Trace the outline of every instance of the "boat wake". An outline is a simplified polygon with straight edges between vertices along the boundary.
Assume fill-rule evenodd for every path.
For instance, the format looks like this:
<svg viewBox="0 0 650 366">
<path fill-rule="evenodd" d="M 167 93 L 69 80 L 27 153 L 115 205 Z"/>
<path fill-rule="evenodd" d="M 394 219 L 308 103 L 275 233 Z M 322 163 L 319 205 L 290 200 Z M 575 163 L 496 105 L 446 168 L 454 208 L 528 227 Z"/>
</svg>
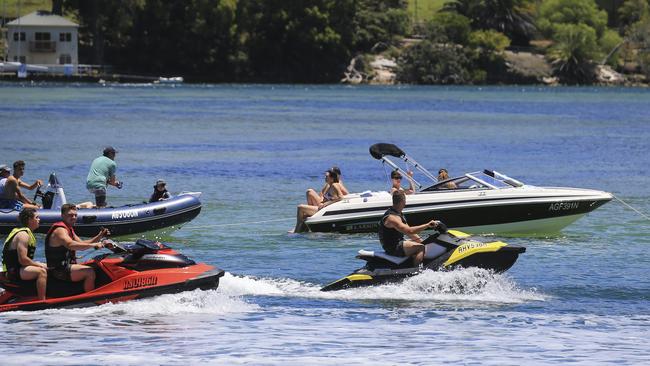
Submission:
<svg viewBox="0 0 650 366">
<path fill-rule="evenodd" d="M 532 301 L 544 301 L 548 297 L 534 289 L 521 289 L 511 278 L 504 274 L 496 274 L 492 272 L 475 268 L 445 272 L 433 271 L 426 271 L 419 275 L 408 279 L 400 283 L 327 292 L 320 291 L 321 285 L 288 279 L 259 278 L 246 276 L 236 276 L 228 273 L 222 278 L 219 290 L 231 296 L 267 296 L 292 297 L 349 300 L 383 300 L 465 302 L 514 304 Z"/>
</svg>

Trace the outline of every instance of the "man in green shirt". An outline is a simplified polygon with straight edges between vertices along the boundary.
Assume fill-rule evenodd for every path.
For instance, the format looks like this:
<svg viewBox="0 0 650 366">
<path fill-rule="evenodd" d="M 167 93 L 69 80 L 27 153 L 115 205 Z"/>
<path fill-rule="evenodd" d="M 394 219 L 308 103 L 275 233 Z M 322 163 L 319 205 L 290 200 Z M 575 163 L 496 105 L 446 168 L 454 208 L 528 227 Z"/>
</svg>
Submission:
<svg viewBox="0 0 650 366">
<path fill-rule="evenodd" d="M 108 146 L 103 151 L 103 155 L 97 158 L 92 163 L 87 178 L 87 189 L 95 195 L 95 201 L 98 208 L 106 207 L 106 190 L 108 184 L 120 189 L 122 188 L 122 183 L 116 179 L 115 173 L 117 166 L 114 160 L 117 152 L 112 146 Z"/>
</svg>

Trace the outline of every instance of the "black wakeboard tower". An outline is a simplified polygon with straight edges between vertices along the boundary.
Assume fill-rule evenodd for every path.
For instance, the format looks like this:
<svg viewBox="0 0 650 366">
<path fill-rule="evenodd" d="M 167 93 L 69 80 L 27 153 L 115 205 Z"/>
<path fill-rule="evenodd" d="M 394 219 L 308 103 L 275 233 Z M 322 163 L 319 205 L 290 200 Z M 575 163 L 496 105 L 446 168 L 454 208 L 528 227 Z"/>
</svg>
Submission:
<svg viewBox="0 0 650 366">
<path fill-rule="evenodd" d="M 406 154 L 403 150 L 394 144 L 386 143 L 377 143 L 370 146 L 369 151 L 372 157 L 390 166 L 395 170 L 399 171 L 404 176 L 408 176 L 405 170 L 399 167 L 395 162 L 388 158 L 389 156 L 397 158 L 405 162 L 407 166 L 411 165 L 423 174 L 428 178 L 431 179 L 434 184 L 438 182 L 437 177 L 435 176 L 411 157 Z M 423 185 L 413 178 L 410 178 L 417 187 L 418 191 L 422 189 Z"/>
</svg>

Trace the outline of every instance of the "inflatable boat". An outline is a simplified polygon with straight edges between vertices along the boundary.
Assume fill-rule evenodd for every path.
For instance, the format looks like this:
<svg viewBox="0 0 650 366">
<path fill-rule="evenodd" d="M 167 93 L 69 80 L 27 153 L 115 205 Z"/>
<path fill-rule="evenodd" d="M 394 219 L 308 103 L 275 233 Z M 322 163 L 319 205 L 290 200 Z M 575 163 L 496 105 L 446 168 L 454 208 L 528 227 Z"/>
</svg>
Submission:
<svg viewBox="0 0 650 366">
<path fill-rule="evenodd" d="M 155 231 L 167 228 L 176 229 L 181 225 L 194 219 L 201 212 L 200 192 L 184 192 L 169 199 L 157 202 L 128 205 L 116 207 L 94 208 L 79 208 L 75 232 L 80 236 L 90 237 L 96 235 L 102 227 L 109 228 L 112 237 L 129 236 L 146 232 Z M 38 210 L 41 221 L 37 232 L 46 233 L 52 224 L 61 220 L 60 208 L 66 201 L 63 188 L 54 172 L 50 176 L 45 192 L 38 190 L 35 197 L 41 197 L 43 204 L 43 209 Z M 18 211 L 5 209 L 0 209 L 0 234 L 7 234 L 18 225 Z"/>
</svg>

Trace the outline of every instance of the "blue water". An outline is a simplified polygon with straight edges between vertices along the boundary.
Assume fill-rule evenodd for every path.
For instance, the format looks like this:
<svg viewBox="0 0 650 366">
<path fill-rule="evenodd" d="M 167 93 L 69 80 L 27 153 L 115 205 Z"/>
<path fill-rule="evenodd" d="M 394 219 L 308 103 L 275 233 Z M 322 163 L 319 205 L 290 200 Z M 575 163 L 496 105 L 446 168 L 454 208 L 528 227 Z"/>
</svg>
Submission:
<svg viewBox="0 0 650 366">
<path fill-rule="evenodd" d="M 374 235 L 286 234 L 294 225 L 295 207 L 308 187 L 321 187 L 323 171 L 336 163 L 342 170 L 346 186 L 352 191 L 386 189 L 386 170 L 367 153 L 374 142 L 394 142 L 432 171 L 445 166 L 452 175 L 490 167 L 530 184 L 592 188 L 608 191 L 647 215 L 650 211 L 650 91 L 645 89 L 497 87 L 377 87 L 233 85 L 168 87 L 145 85 L 85 85 L 1 84 L 0 89 L 0 164 L 20 159 L 27 161 L 26 180 L 43 179 L 54 170 L 64 185 L 70 202 L 92 200 L 84 188 L 88 166 L 106 144 L 117 147 L 118 178 L 124 181 L 124 190 L 109 190 L 109 203 L 117 205 L 146 200 L 157 178 L 165 178 L 171 191 L 203 191 L 204 210 L 192 223 L 164 238 L 188 256 L 222 267 L 228 272 L 217 290 L 188 292 L 127 303 L 88 308 L 0 314 L 0 353 L 5 364 L 274 364 L 299 365 L 434 364 L 445 363 L 511 365 L 532 364 L 644 364 L 650 357 L 648 341 L 650 322 L 650 221 L 614 200 L 564 230 L 561 235 L 545 238 L 504 238 L 507 242 L 528 247 L 513 268 L 502 276 L 474 270 L 424 274 L 397 285 L 321 294 L 318 288 L 362 265 L 354 256 L 359 248 L 378 249 Z"/>
</svg>

